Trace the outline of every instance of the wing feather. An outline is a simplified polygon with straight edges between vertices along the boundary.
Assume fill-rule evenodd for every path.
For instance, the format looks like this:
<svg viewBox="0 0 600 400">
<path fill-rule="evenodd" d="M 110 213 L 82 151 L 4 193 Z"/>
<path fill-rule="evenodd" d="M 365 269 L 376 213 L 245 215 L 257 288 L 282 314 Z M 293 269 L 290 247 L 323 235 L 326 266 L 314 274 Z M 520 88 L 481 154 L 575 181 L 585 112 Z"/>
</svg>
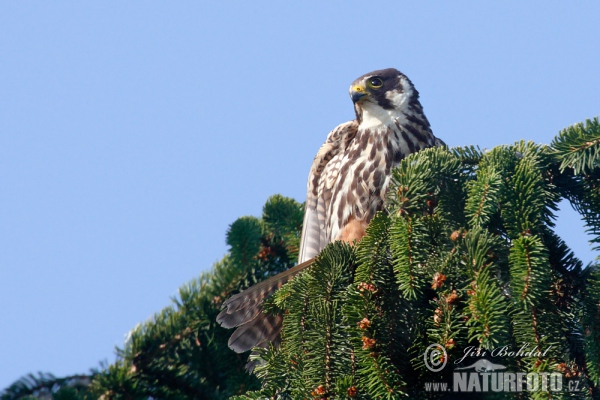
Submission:
<svg viewBox="0 0 600 400">
<path fill-rule="evenodd" d="M 331 195 L 331 179 L 335 180 L 337 176 L 336 161 L 356 135 L 358 127 L 357 121 L 353 120 L 340 125 L 330 132 L 325 142 L 319 150 L 311 166 L 307 186 L 307 194 L 305 206 L 305 213 L 299 253 L 299 264 L 314 257 L 329 243 L 328 236 L 325 230 Z"/>
</svg>

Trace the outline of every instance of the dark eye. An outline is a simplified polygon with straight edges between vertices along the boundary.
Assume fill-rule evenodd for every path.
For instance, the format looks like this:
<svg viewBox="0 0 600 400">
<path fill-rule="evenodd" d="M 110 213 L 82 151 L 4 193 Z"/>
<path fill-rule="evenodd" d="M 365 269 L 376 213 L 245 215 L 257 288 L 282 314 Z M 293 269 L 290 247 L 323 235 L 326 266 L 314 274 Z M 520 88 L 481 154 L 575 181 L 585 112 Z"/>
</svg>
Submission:
<svg viewBox="0 0 600 400">
<path fill-rule="evenodd" d="M 376 78 L 370 78 L 368 82 L 368 83 L 371 88 L 377 89 L 382 87 L 383 86 L 383 82 L 380 78 L 374 77 Z"/>
</svg>

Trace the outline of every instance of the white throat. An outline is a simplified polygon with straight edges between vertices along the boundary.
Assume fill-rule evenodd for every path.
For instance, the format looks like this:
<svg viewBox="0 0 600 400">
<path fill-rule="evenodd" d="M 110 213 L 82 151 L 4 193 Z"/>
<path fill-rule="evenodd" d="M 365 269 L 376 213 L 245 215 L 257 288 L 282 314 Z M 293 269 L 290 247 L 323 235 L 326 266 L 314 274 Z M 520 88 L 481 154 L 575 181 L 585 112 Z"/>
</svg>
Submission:
<svg viewBox="0 0 600 400">
<path fill-rule="evenodd" d="M 376 104 L 368 102 L 362 103 L 362 119 L 360 125 L 361 128 L 366 129 L 376 129 L 383 126 L 387 126 L 394 123 L 395 120 L 399 115 L 398 111 L 394 109 L 390 110 L 386 110 Z"/>
</svg>

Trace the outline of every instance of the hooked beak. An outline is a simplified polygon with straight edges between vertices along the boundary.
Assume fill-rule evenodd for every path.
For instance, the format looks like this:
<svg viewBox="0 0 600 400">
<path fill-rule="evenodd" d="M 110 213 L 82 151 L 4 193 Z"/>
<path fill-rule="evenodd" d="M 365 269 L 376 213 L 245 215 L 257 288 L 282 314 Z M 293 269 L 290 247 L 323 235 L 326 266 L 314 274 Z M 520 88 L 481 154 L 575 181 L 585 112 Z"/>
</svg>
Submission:
<svg viewBox="0 0 600 400">
<path fill-rule="evenodd" d="M 359 102 L 368 95 L 368 94 L 365 87 L 361 85 L 358 85 L 351 88 L 350 93 L 351 98 L 354 103 L 358 103 Z"/>
</svg>

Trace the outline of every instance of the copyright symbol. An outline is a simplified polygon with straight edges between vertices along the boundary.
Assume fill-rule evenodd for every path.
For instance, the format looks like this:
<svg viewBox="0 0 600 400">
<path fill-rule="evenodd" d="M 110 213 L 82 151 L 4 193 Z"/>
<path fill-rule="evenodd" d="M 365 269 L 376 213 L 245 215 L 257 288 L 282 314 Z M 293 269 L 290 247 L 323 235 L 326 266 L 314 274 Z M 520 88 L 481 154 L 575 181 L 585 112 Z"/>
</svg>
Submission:
<svg viewBox="0 0 600 400">
<path fill-rule="evenodd" d="M 428 346 L 424 353 L 424 359 L 425 365 L 429 370 L 433 372 L 437 372 L 443 369 L 447 362 L 447 356 L 446 349 L 440 344 L 435 343 Z"/>
</svg>

